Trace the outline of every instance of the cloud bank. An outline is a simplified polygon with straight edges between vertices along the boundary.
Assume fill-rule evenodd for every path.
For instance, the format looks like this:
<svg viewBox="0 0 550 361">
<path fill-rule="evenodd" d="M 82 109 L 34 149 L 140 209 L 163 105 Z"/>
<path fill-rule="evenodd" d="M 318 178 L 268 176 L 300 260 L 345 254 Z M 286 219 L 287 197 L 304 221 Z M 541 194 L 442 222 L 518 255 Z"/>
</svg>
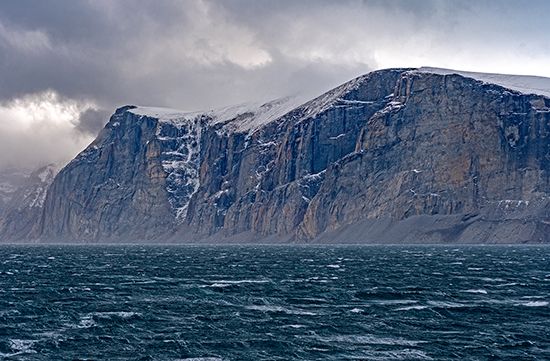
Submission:
<svg viewBox="0 0 550 361">
<path fill-rule="evenodd" d="M 32 168 L 51 162 L 64 163 L 68 161 L 80 151 L 86 143 L 90 143 L 96 131 L 103 121 L 104 114 L 99 110 L 95 109 L 93 105 L 62 98 L 56 93 L 50 90 L 40 93 L 28 95 L 6 102 L 0 103 L 0 169 L 13 167 Z"/>
<path fill-rule="evenodd" d="M 546 1 L 412 0 L 407 1 L 241 0 L 210 1 L 206 0 L 107 0 L 85 1 L 59 0 L 20 0 L 0 2 L 0 100 L 1 106 L 0 165 L 15 162 L 31 164 L 65 160 L 84 147 L 103 125 L 114 108 L 126 104 L 152 105 L 191 110 L 207 109 L 253 100 L 269 99 L 299 92 L 314 95 L 359 75 L 378 68 L 432 66 L 474 71 L 511 73 L 550 76 L 550 35 L 545 31 L 550 4 Z M 30 121 L 31 111 L 14 111 L 41 102 L 51 103 L 59 112 L 46 112 Z M 27 142 L 34 145 L 25 150 L 18 146 Z"/>
</svg>

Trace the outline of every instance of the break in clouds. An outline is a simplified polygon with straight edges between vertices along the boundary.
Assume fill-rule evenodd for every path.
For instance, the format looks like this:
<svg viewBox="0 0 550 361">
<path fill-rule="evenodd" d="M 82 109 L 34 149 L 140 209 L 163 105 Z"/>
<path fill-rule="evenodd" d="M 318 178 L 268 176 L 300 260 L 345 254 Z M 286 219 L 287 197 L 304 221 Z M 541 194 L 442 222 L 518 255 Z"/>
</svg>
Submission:
<svg viewBox="0 0 550 361">
<path fill-rule="evenodd" d="M 88 143 L 93 139 L 97 130 L 101 128 L 108 114 L 101 110 L 97 109 L 93 103 L 80 102 L 59 96 L 56 92 L 50 90 L 39 93 L 27 95 L 0 104 L 0 154 L 0 168 L 13 167 L 30 168 L 49 163 L 64 163 L 71 159 Z"/>
<path fill-rule="evenodd" d="M 0 2 L 0 167 L 12 165 L 31 167 L 50 162 L 66 162 L 87 145 L 101 128 L 114 108 L 126 104 L 165 106 L 189 110 L 205 109 L 254 100 L 270 99 L 299 92 L 314 95 L 356 76 L 378 68 L 432 66 L 475 71 L 511 73 L 550 76 L 550 37 L 545 30 L 550 6 L 547 1 L 448 1 L 426 0 L 396 1 L 272 1 L 268 0 L 182 1 L 125 1 L 20 0 Z"/>
</svg>

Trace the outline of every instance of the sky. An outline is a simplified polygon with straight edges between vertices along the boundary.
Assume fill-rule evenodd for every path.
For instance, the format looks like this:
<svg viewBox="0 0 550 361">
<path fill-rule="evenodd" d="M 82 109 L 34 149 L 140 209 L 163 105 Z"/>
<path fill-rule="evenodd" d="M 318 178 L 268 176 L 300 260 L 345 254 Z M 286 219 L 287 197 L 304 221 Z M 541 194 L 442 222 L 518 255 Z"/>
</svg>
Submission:
<svg viewBox="0 0 550 361">
<path fill-rule="evenodd" d="M 69 160 L 92 141 L 116 107 L 128 104 L 162 106 L 185 110 L 203 110 L 251 101 L 267 100 L 298 93 L 317 95 L 354 77 L 380 68 L 431 66 L 471 71 L 550 76 L 550 35 L 547 18 L 550 11 L 550 1 L 468 0 L 340 0 L 336 1 L 312 0 L 4 0 L 0 2 L 0 169 L 11 166 L 34 167 L 52 162 L 63 164 Z"/>
</svg>

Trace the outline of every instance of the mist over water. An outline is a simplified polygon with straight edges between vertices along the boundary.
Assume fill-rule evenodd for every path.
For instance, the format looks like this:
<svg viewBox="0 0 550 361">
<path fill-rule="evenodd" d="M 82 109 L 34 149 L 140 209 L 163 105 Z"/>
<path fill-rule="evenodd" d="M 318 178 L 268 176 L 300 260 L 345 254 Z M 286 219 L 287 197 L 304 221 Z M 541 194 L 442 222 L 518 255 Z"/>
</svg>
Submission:
<svg viewBox="0 0 550 361">
<path fill-rule="evenodd" d="M 0 246 L 0 359 L 15 360 L 91 359 L 132 360 L 449 360 L 459 359 L 478 360 L 509 358 L 526 359 L 550 359 L 550 247 L 432 246 L 309 246 Z"/>
</svg>

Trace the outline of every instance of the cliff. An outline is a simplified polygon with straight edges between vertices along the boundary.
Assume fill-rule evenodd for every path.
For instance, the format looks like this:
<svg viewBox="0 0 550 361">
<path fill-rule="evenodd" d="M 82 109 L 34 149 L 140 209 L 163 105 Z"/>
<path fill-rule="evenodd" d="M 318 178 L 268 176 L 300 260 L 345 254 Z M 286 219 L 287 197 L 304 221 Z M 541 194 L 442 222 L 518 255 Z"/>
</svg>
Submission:
<svg viewBox="0 0 550 361">
<path fill-rule="evenodd" d="M 27 239 L 43 241 L 114 242 L 164 241 L 183 242 L 276 242 L 431 243 L 438 242 L 506 243 L 550 241 L 550 108 L 549 79 L 466 73 L 423 68 L 382 70 L 366 74 L 305 103 L 300 98 L 283 98 L 272 102 L 237 106 L 214 111 L 188 113 L 174 110 L 128 106 L 118 109 L 95 141 L 56 175 Z M 10 232 L 4 230 L 2 238 L 10 240 Z"/>
</svg>

